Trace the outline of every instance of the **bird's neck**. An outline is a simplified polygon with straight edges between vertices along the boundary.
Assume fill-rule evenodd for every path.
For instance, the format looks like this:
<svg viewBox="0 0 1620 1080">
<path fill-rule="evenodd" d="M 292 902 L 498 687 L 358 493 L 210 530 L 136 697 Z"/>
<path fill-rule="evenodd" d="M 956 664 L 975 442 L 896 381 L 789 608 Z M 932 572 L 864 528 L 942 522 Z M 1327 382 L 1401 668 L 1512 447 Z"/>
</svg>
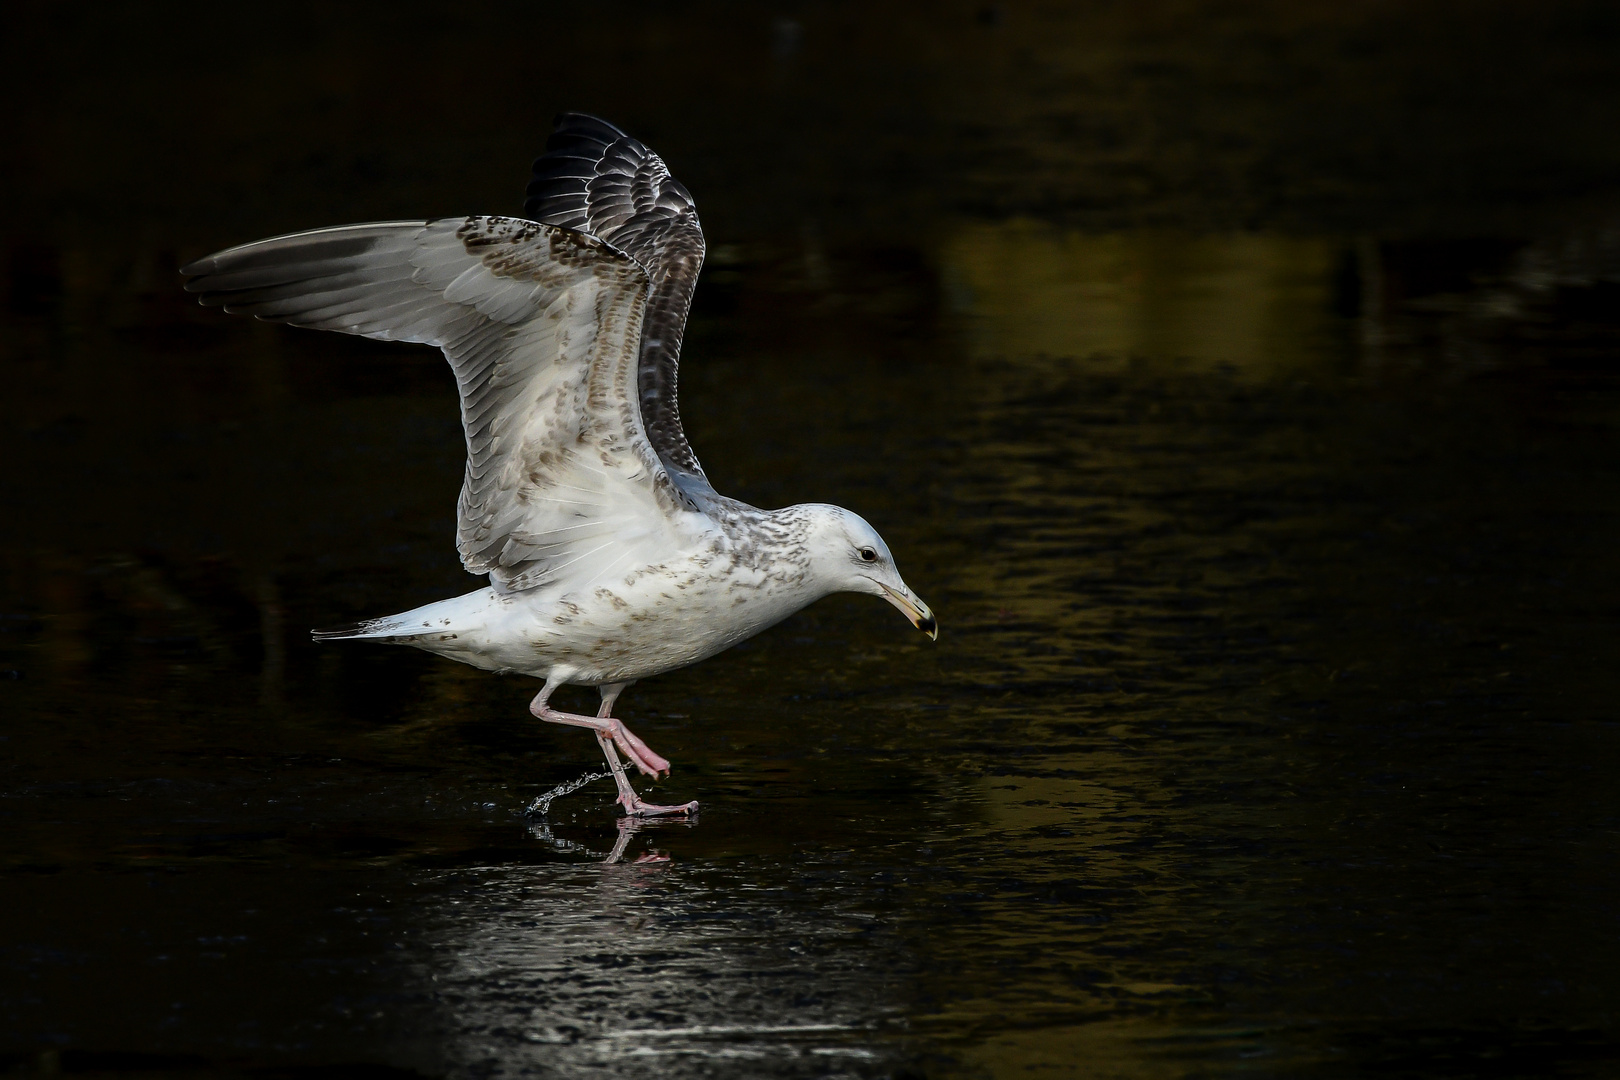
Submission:
<svg viewBox="0 0 1620 1080">
<path fill-rule="evenodd" d="M 733 500 L 725 500 L 729 505 L 711 510 L 711 515 L 727 536 L 732 555 L 738 565 L 766 575 L 776 583 L 772 590 L 794 595 L 801 604 L 810 603 L 833 590 L 824 587 L 815 572 L 810 543 L 814 527 L 813 516 L 802 507 L 792 506 L 776 510 L 764 510 Z"/>
</svg>

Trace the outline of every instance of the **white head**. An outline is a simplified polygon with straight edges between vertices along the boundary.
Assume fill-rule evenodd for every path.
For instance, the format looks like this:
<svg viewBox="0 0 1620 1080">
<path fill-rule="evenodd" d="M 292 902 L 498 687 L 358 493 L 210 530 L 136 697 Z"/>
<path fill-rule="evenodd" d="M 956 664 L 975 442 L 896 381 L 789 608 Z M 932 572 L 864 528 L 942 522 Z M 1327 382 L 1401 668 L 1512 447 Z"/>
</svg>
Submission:
<svg viewBox="0 0 1620 1080">
<path fill-rule="evenodd" d="M 826 593 L 847 591 L 871 594 L 886 599 L 933 639 L 937 639 L 937 622 L 928 605 L 913 593 L 900 576 L 889 548 L 873 527 L 859 516 L 843 508 L 826 504 L 804 504 L 794 509 L 804 514 L 807 521 L 806 545 L 813 577 Z"/>
</svg>

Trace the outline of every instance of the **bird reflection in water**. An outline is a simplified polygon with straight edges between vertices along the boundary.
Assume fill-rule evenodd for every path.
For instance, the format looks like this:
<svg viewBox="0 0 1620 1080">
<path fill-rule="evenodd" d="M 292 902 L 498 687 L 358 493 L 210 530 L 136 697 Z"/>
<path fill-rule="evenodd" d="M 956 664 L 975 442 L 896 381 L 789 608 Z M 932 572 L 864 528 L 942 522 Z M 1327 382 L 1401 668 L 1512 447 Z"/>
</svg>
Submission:
<svg viewBox="0 0 1620 1080">
<path fill-rule="evenodd" d="M 673 821 L 653 821 L 635 816 L 621 816 L 616 819 L 617 836 L 611 849 L 606 855 L 583 844 L 554 835 L 543 809 L 536 812 L 536 808 L 543 802 L 548 805 L 552 798 L 578 788 L 593 780 L 604 778 L 607 774 L 590 774 L 577 781 L 562 785 L 546 796 L 542 796 L 531 805 L 528 815 L 530 819 L 529 832 L 532 837 L 560 853 L 587 856 L 600 859 L 603 865 L 617 864 L 623 861 L 626 851 L 633 837 L 646 828 L 670 826 L 690 827 L 696 824 L 696 817 L 691 817 Z M 671 858 L 666 854 L 649 850 L 631 860 L 632 865 L 667 863 Z"/>
</svg>

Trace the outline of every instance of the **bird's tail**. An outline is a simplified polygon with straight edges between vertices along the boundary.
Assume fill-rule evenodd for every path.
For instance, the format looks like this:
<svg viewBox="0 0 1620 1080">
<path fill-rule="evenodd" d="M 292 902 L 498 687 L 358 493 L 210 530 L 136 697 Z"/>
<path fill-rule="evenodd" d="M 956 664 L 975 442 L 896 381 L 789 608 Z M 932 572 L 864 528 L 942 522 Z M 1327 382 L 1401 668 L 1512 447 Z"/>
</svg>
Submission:
<svg viewBox="0 0 1620 1080">
<path fill-rule="evenodd" d="M 493 590 L 485 589 L 459 597 L 433 603 L 403 613 L 352 623 L 312 630 L 312 637 L 317 641 L 331 641 L 353 639 L 396 640 L 451 634 L 485 624 Z"/>
<path fill-rule="evenodd" d="M 415 635 L 424 632 L 420 627 L 414 627 L 401 615 L 386 617 L 315 629 L 310 632 L 314 641 L 327 641 L 351 639 L 382 639 Z"/>
</svg>

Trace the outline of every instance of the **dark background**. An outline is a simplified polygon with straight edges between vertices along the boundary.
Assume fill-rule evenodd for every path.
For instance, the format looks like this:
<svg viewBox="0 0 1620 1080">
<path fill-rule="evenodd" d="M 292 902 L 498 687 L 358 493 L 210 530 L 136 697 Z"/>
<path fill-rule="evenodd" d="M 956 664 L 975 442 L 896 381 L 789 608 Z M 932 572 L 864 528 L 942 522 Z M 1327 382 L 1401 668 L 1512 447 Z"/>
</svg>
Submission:
<svg viewBox="0 0 1620 1080">
<path fill-rule="evenodd" d="M 771 1076 L 1611 1075 L 1617 1064 L 1616 517 L 1620 484 L 1620 10 L 1610 3 L 1187 2 L 1123 4 L 128 6 L 13 5 L 1 43 L 0 245 L 0 1063 L 14 1071 L 90 1075 Z M 380 646 L 314 647 L 306 628 L 395 611 L 472 588 L 449 542 L 461 457 L 452 381 L 437 354 L 234 320 L 183 295 L 175 267 L 210 250 L 281 232 L 361 220 L 519 211 L 529 162 L 561 109 L 596 112 L 648 142 L 696 195 L 711 248 L 687 340 L 682 415 L 720 490 L 765 505 L 834 500 L 872 519 L 943 626 L 936 646 L 863 598 L 832 598 L 714 661 L 632 688 L 620 713 L 676 766 L 651 798 L 702 801 L 701 819 L 624 832 L 599 782 L 526 819 L 533 797 L 595 767 L 592 740 L 530 721 L 531 684 Z M 601 866 L 617 841 L 668 862 Z"/>
</svg>

